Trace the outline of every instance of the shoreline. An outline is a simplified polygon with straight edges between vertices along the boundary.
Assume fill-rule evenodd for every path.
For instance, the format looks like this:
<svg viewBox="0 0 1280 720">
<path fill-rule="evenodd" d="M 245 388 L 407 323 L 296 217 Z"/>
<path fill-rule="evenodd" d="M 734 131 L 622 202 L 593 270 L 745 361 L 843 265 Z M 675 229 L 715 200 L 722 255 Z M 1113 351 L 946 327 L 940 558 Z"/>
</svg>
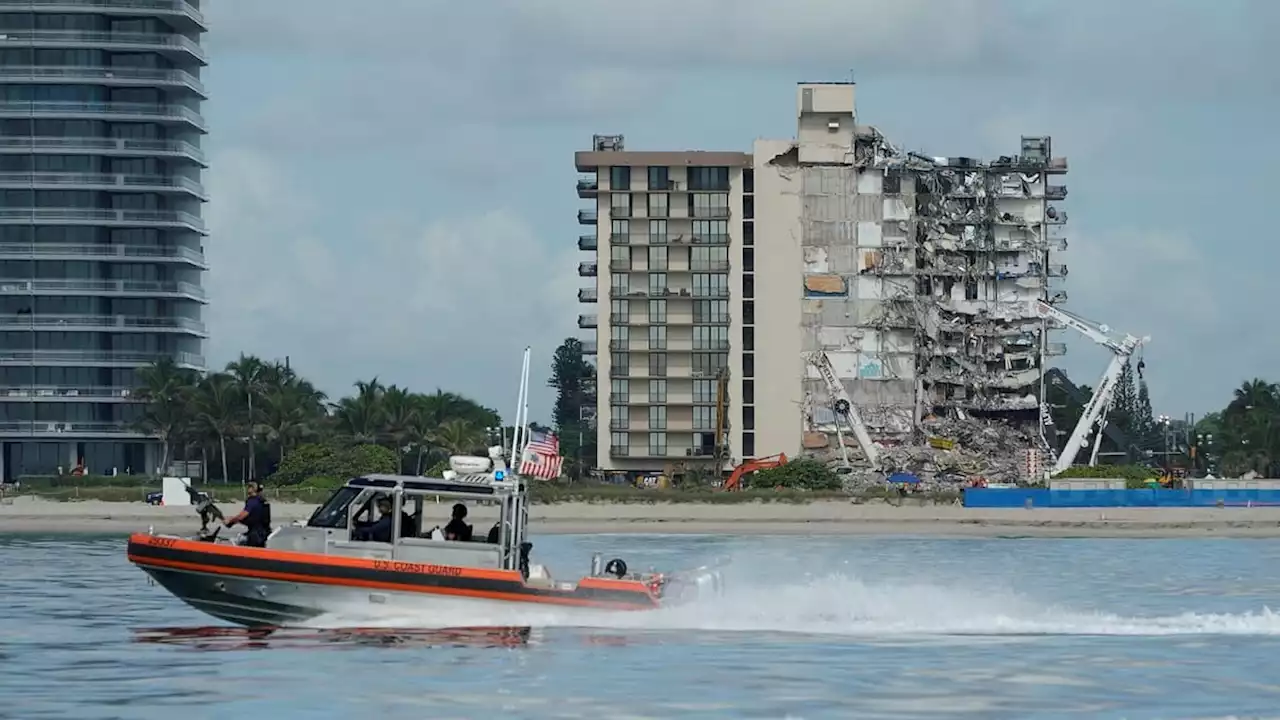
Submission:
<svg viewBox="0 0 1280 720">
<path fill-rule="evenodd" d="M 1280 507 L 1230 508 L 1115 508 L 969 509 L 954 505 L 905 505 L 817 501 L 805 504 L 763 503 L 737 504 L 663 503 L 651 504 L 566 503 L 531 506 L 530 519 L 532 534 L 691 534 L 956 537 L 983 538 L 1018 537 L 1071 538 L 1280 538 Z M 123 534 L 153 530 L 159 534 L 193 534 L 200 523 L 192 507 L 153 507 L 136 502 L 76 501 L 55 502 L 20 496 L 0 502 L 0 534 Z M 274 523 L 281 525 L 308 518 L 316 505 L 276 501 L 272 505 Z M 492 508 L 479 507 L 470 519 L 478 528 L 493 522 Z M 438 511 L 428 506 L 428 513 L 446 518 L 445 506 Z"/>
</svg>

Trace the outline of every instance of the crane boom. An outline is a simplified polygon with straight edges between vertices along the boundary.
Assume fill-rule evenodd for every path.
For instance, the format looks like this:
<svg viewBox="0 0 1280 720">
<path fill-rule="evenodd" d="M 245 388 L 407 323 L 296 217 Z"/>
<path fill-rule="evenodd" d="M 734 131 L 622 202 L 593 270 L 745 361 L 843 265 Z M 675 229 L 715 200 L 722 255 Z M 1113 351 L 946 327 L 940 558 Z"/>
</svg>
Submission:
<svg viewBox="0 0 1280 720">
<path fill-rule="evenodd" d="M 1092 396 L 1086 404 L 1081 417 L 1055 462 L 1052 473 L 1056 474 L 1070 468 L 1093 428 L 1101 419 L 1112 401 L 1125 366 L 1137 349 L 1150 340 L 1148 336 L 1139 338 L 1126 334 L 1122 340 L 1116 341 L 1110 336 L 1108 326 L 1097 325 L 1065 311 L 1059 309 L 1039 298 L 1034 304 L 1036 316 L 1054 321 L 1078 331 L 1111 351 L 1113 356 Z"/>
<path fill-rule="evenodd" d="M 878 450 L 872 441 L 860 414 L 836 374 L 829 358 L 825 352 L 817 351 L 809 355 L 808 362 L 817 369 L 821 378 L 827 387 L 832 401 L 832 408 L 836 417 L 838 433 L 841 421 L 848 425 L 873 470 L 878 470 L 880 466 Z M 841 435 L 841 450 L 844 451 L 843 436 Z"/>
</svg>

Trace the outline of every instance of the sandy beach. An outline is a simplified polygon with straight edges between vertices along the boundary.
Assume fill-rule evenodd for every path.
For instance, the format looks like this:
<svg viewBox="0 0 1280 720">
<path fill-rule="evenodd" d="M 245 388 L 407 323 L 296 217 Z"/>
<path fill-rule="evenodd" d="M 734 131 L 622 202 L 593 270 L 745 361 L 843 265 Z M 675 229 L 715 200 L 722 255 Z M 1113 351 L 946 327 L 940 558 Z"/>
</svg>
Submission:
<svg viewBox="0 0 1280 720">
<path fill-rule="evenodd" d="M 967 509 L 956 505 L 919 506 L 825 501 L 804 504 L 764 503 L 734 504 L 617 504 L 571 503 L 536 506 L 530 511 L 534 534 L 607 533 L 905 535 L 972 537 L 1124 537 L 1149 538 L 1220 537 L 1280 537 L 1280 508 Z M 0 533 L 126 533 L 151 529 L 160 533 L 191 534 L 198 528 L 198 518 L 191 507 L 155 507 L 139 503 L 92 501 L 55 502 L 28 497 L 0 500 Z M 315 505 L 277 502 L 272 504 L 274 520 L 279 525 L 308 518 Z M 477 528 L 491 524 L 492 508 L 475 508 L 470 520 Z M 447 505 L 439 510 L 441 524 L 447 519 Z M 234 512 L 234 506 L 225 503 L 224 512 Z"/>
</svg>

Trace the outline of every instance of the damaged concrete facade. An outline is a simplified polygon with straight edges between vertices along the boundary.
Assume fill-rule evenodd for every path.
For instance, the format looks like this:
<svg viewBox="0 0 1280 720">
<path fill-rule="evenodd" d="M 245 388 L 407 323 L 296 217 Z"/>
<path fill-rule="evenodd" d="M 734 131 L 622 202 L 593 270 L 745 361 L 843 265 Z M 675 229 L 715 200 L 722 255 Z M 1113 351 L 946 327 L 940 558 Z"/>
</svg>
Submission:
<svg viewBox="0 0 1280 720">
<path fill-rule="evenodd" d="M 914 469 L 930 461 L 915 452 L 935 436 L 983 438 L 1027 455 L 1023 464 L 1032 474 L 1042 442 L 1039 426 L 1046 356 L 1065 353 L 1065 344 L 1050 341 L 1031 305 L 1035 298 L 1066 299 L 1056 284 L 1067 272 L 1062 262 L 1065 186 L 1054 180 L 1066 172 L 1066 160 L 1053 157 L 1048 137 L 1024 137 L 1017 153 L 986 162 L 967 157 L 932 157 L 899 149 L 873 127 L 857 124 L 853 83 L 805 83 L 797 88 L 795 140 L 756 140 L 752 153 L 578 153 L 578 170 L 595 173 L 590 198 L 599 193 L 598 212 L 579 220 L 596 226 L 597 237 L 580 239 L 580 248 L 598 253 L 600 263 L 630 264 L 638 255 L 606 248 L 616 246 L 605 189 L 613 163 L 636 167 L 716 165 L 729 167 L 727 261 L 724 265 L 729 332 L 724 357 L 731 380 L 728 412 L 732 461 L 784 452 L 793 457 L 808 452 L 830 457 L 835 441 L 830 392 L 807 360 L 817 351 L 825 352 L 877 444 L 886 447 L 886 469 Z M 601 421 L 599 468 L 662 468 L 655 458 L 638 464 L 610 454 L 610 425 Z M 1023 430 L 996 437 L 976 427 L 955 427 L 974 418 L 997 418 Z M 600 352 L 600 419 L 612 417 L 603 378 L 616 376 L 608 354 Z M 578 295 L 617 304 L 613 284 L 603 279 Z M 693 436 L 688 447 L 669 446 L 668 455 L 700 454 L 706 448 Z M 599 322 L 598 339 L 622 347 L 617 332 Z M 618 305 L 605 317 L 632 318 Z M 956 463 L 979 473 L 982 469 L 967 461 Z M 625 211 L 639 218 L 634 199 Z M 625 347 L 634 354 L 637 342 L 628 338 Z"/>
<path fill-rule="evenodd" d="M 1045 356 L 1065 353 L 1065 344 L 1050 342 L 1031 304 L 1037 298 L 1066 299 L 1052 284 L 1067 273 L 1057 254 L 1067 248 L 1060 231 L 1067 214 L 1054 203 L 1066 197 L 1066 187 L 1052 180 L 1066 171 L 1066 160 L 1052 157 L 1049 137 L 1023 137 L 1019 153 L 988 162 L 966 157 L 932 157 L 896 148 L 876 128 L 856 123 L 853 84 L 801 84 L 797 96 L 797 135 L 795 141 L 759 140 L 754 149 L 760 265 L 780 270 L 757 280 L 762 303 L 770 306 L 768 334 L 786 338 L 761 353 L 760 373 L 798 378 L 799 392 L 777 387 L 760 406 L 791 417 L 760 432 L 762 447 L 825 449 L 833 443 L 834 421 L 828 389 L 803 357 L 823 350 L 877 443 L 888 447 L 920 444 L 931 431 L 924 425 L 936 418 L 995 417 L 1029 430 L 1022 438 L 1038 438 Z"/>
</svg>

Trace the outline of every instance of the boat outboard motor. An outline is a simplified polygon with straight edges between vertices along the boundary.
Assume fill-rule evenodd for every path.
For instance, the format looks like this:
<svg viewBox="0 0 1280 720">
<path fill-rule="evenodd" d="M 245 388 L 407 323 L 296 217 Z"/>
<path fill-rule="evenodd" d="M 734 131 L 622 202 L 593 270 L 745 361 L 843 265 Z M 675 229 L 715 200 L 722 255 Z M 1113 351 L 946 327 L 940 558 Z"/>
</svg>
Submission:
<svg viewBox="0 0 1280 720">
<path fill-rule="evenodd" d="M 185 489 L 201 520 L 201 525 L 198 535 L 199 539 L 209 541 L 215 539 L 221 528 L 221 524 L 225 519 L 224 515 L 214 503 L 211 496 L 200 493 L 187 484 Z M 211 532 L 208 526 L 212 522 L 218 523 Z"/>
<path fill-rule="evenodd" d="M 522 542 L 519 547 L 518 567 L 524 579 L 528 580 L 530 567 L 529 558 L 530 552 L 533 546 L 532 542 Z"/>
<path fill-rule="evenodd" d="M 619 558 L 614 558 L 607 563 L 604 567 L 604 573 L 608 575 L 612 575 L 618 579 L 622 579 L 626 577 L 628 568 L 625 562 Z"/>
</svg>

